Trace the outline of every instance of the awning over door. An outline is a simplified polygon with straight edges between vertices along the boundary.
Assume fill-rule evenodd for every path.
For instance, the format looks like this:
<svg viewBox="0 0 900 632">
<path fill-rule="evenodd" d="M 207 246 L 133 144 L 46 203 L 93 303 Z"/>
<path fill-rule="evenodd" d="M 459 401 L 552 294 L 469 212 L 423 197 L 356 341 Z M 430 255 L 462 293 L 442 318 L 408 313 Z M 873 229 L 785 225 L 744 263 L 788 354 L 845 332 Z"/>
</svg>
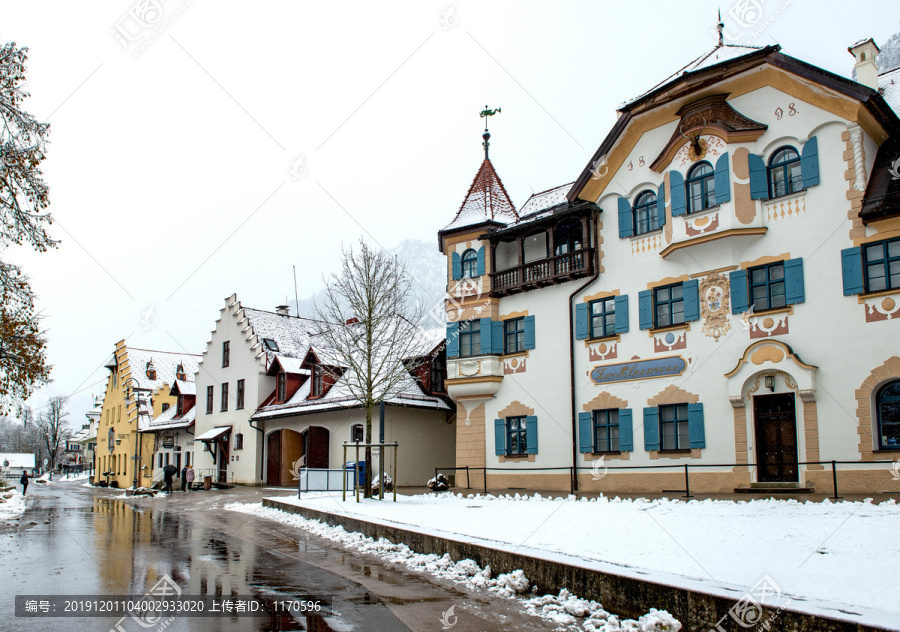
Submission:
<svg viewBox="0 0 900 632">
<path fill-rule="evenodd" d="M 232 430 L 232 425 L 227 426 L 219 426 L 205 432 L 200 435 L 195 437 L 194 441 L 209 442 L 216 441 Z"/>
</svg>

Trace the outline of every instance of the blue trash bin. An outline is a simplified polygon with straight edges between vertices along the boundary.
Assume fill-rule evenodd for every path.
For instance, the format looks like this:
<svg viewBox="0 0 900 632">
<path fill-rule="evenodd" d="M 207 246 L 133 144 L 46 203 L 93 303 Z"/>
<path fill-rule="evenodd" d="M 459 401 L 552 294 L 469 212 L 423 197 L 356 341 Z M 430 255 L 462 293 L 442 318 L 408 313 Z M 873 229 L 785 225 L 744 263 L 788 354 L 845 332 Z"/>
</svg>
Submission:
<svg viewBox="0 0 900 632">
<path fill-rule="evenodd" d="M 358 484 L 360 486 L 365 486 L 365 470 L 366 466 L 365 461 L 359 461 Z M 356 469 L 357 462 L 347 462 L 345 465 L 345 470 L 352 471 Z"/>
</svg>

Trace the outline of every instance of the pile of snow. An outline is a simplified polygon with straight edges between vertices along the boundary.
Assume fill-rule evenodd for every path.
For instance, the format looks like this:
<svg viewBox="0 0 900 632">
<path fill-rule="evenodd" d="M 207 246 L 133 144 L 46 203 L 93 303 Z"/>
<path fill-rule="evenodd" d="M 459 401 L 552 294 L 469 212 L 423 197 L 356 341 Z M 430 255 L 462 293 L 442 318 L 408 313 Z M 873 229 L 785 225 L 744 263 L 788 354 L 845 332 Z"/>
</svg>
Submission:
<svg viewBox="0 0 900 632">
<path fill-rule="evenodd" d="M 581 600 L 564 590 L 557 596 L 548 595 L 536 598 L 529 598 L 522 596 L 535 590 L 521 569 L 494 577 L 490 566 L 480 568 L 471 558 L 454 562 L 449 555 L 417 554 L 404 544 L 395 544 L 384 538 L 376 540 L 357 532 L 348 532 L 342 527 L 331 526 L 316 520 L 310 520 L 298 515 L 263 507 L 261 503 L 246 504 L 229 502 L 223 509 L 262 517 L 304 530 L 362 553 L 375 555 L 392 564 L 401 564 L 411 569 L 428 572 L 437 577 L 462 583 L 472 588 L 481 588 L 502 597 L 520 599 L 527 612 L 569 627 L 577 627 L 589 632 L 678 632 L 682 625 L 665 611 L 652 610 L 638 620 L 619 621 L 617 617 L 606 612 L 598 602 Z"/>
<path fill-rule="evenodd" d="M 793 599 L 791 609 L 863 624 L 898 629 L 900 602 L 887 596 L 885 579 L 900 565 L 900 539 L 896 539 L 896 526 L 900 521 L 900 505 L 892 500 L 876 503 L 758 499 L 749 501 L 548 497 L 537 494 L 467 495 L 452 492 L 398 497 L 396 503 L 342 501 L 340 493 L 305 494 L 303 498 L 277 498 L 280 502 L 383 524 L 615 574 L 736 599 L 766 576 L 781 589 L 767 604 L 777 609 L 784 599 Z M 834 575 L 842 578 L 841 583 L 824 580 Z"/>
<path fill-rule="evenodd" d="M 26 509 L 26 503 L 25 496 L 21 494 L 18 490 L 14 489 L 0 494 L 0 520 L 10 520 L 20 518 L 24 513 Z"/>
</svg>

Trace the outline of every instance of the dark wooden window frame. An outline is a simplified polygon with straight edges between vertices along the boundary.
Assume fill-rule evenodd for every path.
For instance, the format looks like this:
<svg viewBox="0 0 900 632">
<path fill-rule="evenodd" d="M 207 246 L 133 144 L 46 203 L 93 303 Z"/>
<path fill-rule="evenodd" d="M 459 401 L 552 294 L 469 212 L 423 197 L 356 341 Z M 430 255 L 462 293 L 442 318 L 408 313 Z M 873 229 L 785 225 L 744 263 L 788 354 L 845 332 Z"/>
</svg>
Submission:
<svg viewBox="0 0 900 632">
<path fill-rule="evenodd" d="M 221 385 L 221 393 L 220 412 L 228 412 L 228 405 L 229 383 L 224 381 Z"/>
<path fill-rule="evenodd" d="M 589 302 L 589 338 L 599 338 L 615 335 L 615 296 L 612 296 Z M 608 317 L 612 317 L 612 323 L 607 322 Z M 595 311 L 599 305 L 600 311 Z"/>
<path fill-rule="evenodd" d="M 715 177 L 715 171 L 712 165 L 706 161 L 702 161 L 692 166 L 688 173 L 688 177 L 685 182 L 686 204 L 686 212 L 689 214 L 701 212 L 708 209 L 716 206 Z M 695 208 L 694 190 L 699 187 L 699 208 Z M 704 167 L 709 169 L 704 172 Z"/>
<path fill-rule="evenodd" d="M 798 192 L 803 190 L 803 185 L 801 167 L 801 157 L 798 151 L 790 146 L 784 146 L 774 152 L 767 167 L 767 177 L 770 199 Z M 782 179 L 780 184 L 781 190 L 775 180 L 779 173 Z"/>
<path fill-rule="evenodd" d="M 230 341 L 224 341 L 222 347 L 222 367 L 225 368 L 230 366 Z"/>
<path fill-rule="evenodd" d="M 632 210 L 633 226 L 634 235 L 639 235 L 648 233 L 659 229 L 658 220 L 655 211 L 658 198 L 656 193 L 649 190 L 640 192 L 637 196 Z"/>
<path fill-rule="evenodd" d="M 518 353 L 525 350 L 524 343 L 524 317 L 507 319 L 503 321 L 504 335 L 504 354 Z"/>
<path fill-rule="evenodd" d="M 688 408 L 688 403 L 660 405 L 658 411 L 660 451 L 669 452 L 690 450 L 690 434 Z M 665 447 L 666 429 L 671 426 L 674 431 L 674 437 L 675 443 L 674 447 Z M 685 428 L 684 439 L 686 445 L 681 445 L 679 437 L 681 436 L 678 430 L 682 427 Z M 671 420 L 665 420 L 665 413 L 671 410 L 673 414 Z"/>
<path fill-rule="evenodd" d="M 238 379 L 236 385 L 236 410 L 240 410 L 244 408 L 245 392 L 245 379 Z"/>
<path fill-rule="evenodd" d="M 214 386 L 211 385 L 207 387 L 207 407 L 206 414 L 213 414 L 214 400 Z"/>
<path fill-rule="evenodd" d="M 884 412 L 883 409 L 885 403 L 895 403 L 900 408 L 900 395 L 884 395 L 888 389 L 900 384 L 900 380 L 894 380 L 885 384 L 878 390 L 875 400 L 878 440 L 878 449 L 883 450 L 900 450 L 900 443 L 886 445 L 883 441 L 884 433 L 882 425 Z"/>
<path fill-rule="evenodd" d="M 480 320 L 475 319 L 460 322 L 458 327 L 459 347 L 459 357 L 469 357 L 476 356 L 481 354 L 481 325 Z"/>
<path fill-rule="evenodd" d="M 506 452 L 507 456 L 527 456 L 527 420 L 526 416 L 506 417 Z M 515 443 L 516 449 L 513 448 Z"/>
<path fill-rule="evenodd" d="M 666 327 L 684 324 L 684 298 L 683 283 L 677 283 L 675 284 L 659 287 L 653 289 L 653 316 L 654 328 Z M 665 323 L 660 323 L 659 312 L 659 306 L 666 306 L 667 308 L 669 322 Z M 674 318 L 676 313 L 675 309 L 676 303 L 681 303 L 681 322 L 674 322 Z M 672 292 L 676 287 L 680 290 L 681 296 L 677 298 L 672 298 Z M 660 294 L 667 290 L 669 294 L 667 299 L 660 299 Z"/>
<path fill-rule="evenodd" d="M 748 269 L 747 276 L 749 287 L 749 301 L 755 312 L 786 307 L 786 291 L 784 269 L 784 261 L 779 261 Z M 765 288 L 765 306 L 756 306 L 755 288 Z M 757 273 L 764 273 L 765 277 L 762 281 L 753 279 Z M 772 273 L 780 269 L 780 278 Z M 780 301 L 772 301 L 780 296 Z M 780 285 L 780 293 L 776 292 Z"/>
<path fill-rule="evenodd" d="M 604 409 L 592 411 L 592 430 L 593 452 L 619 452 L 620 448 L 619 425 L 618 417 L 619 409 Z M 606 436 L 605 440 L 600 438 L 600 430 L 606 430 Z M 615 437 L 613 437 L 613 431 L 615 431 Z"/>
<path fill-rule="evenodd" d="M 862 244 L 863 262 L 863 272 L 865 284 L 865 289 L 867 293 L 887 290 L 900 289 L 900 283 L 895 285 L 891 281 L 891 267 L 900 268 L 900 237 L 877 242 Z M 884 287 L 878 288 L 872 288 L 870 270 L 877 267 L 883 271 Z M 870 250 L 877 246 L 881 246 L 881 254 L 879 259 L 872 260 Z M 895 244 L 896 254 L 891 256 L 891 244 Z"/>
</svg>

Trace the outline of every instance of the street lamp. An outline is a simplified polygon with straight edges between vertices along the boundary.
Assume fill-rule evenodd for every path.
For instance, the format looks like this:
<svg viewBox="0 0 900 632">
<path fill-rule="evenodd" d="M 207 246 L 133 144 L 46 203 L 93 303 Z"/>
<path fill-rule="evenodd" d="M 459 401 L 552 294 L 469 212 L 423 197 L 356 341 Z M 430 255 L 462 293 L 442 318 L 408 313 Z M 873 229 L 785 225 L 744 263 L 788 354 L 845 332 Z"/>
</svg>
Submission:
<svg viewBox="0 0 900 632">
<path fill-rule="evenodd" d="M 133 377 L 128 377 L 123 383 L 125 390 L 125 400 L 126 404 L 131 403 L 133 396 L 135 405 L 135 417 L 136 425 L 134 430 L 136 442 L 135 447 L 135 453 L 132 458 L 134 462 L 134 477 L 133 488 L 136 490 L 139 486 L 141 469 L 139 465 L 142 455 L 142 442 L 140 434 L 140 427 L 141 405 L 145 403 L 149 404 L 149 395 L 152 391 L 152 389 L 140 387 L 137 379 Z"/>
</svg>

